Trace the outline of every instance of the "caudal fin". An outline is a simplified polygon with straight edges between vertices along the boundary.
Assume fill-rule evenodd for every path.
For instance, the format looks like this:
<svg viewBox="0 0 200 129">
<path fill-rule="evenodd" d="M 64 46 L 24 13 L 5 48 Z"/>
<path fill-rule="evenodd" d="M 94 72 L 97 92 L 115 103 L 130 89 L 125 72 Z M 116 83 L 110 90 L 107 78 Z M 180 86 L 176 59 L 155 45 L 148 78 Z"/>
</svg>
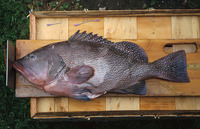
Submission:
<svg viewBox="0 0 200 129">
<path fill-rule="evenodd" d="M 156 73 L 154 73 L 154 77 L 155 75 L 158 79 L 159 78 L 171 81 L 178 82 L 190 82 L 187 72 L 187 66 L 186 59 L 186 55 L 184 50 L 180 50 L 180 51 L 175 52 L 156 61 L 152 63 L 151 64 L 153 68 L 154 70 L 155 68 Z"/>
</svg>

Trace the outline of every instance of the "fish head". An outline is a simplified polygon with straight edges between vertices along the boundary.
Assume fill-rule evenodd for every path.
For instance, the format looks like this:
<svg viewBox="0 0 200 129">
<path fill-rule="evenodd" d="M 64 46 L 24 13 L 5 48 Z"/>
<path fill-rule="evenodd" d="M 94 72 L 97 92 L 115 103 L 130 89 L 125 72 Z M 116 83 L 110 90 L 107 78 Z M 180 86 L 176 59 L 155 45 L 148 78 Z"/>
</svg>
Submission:
<svg viewBox="0 0 200 129">
<path fill-rule="evenodd" d="M 43 50 L 38 50 L 29 54 L 24 57 L 19 59 L 14 62 L 13 67 L 18 71 L 26 78 L 32 83 L 36 85 L 43 86 L 50 84 L 54 79 L 56 79 L 59 74 L 65 66 L 65 64 L 60 56 L 56 53 Z"/>
</svg>

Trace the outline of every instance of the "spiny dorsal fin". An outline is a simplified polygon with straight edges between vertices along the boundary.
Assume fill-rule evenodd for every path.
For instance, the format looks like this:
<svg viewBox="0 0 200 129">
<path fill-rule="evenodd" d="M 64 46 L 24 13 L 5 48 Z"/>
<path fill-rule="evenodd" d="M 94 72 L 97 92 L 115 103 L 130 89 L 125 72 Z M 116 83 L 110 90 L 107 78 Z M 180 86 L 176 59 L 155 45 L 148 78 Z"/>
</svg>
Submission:
<svg viewBox="0 0 200 129">
<path fill-rule="evenodd" d="M 78 41 L 87 42 L 91 42 L 101 44 L 113 44 L 113 43 L 105 38 L 102 38 L 102 36 L 97 36 L 97 34 L 93 35 L 92 32 L 88 34 L 85 32 L 87 31 L 85 31 L 81 33 L 80 34 L 80 30 L 77 31 L 77 32 L 72 35 L 69 39 L 69 41 Z"/>
</svg>

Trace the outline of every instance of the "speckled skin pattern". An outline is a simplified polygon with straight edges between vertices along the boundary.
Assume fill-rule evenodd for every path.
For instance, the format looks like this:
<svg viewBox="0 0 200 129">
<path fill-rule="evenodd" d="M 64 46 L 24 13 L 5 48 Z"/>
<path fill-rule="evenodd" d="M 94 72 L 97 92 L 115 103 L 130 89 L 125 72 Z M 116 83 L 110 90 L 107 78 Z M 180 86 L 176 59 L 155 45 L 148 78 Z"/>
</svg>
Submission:
<svg viewBox="0 0 200 129">
<path fill-rule="evenodd" d="M 37 50 L 18 60 L 12 66 L 20 72 L 32 83 L 41 89 L 52 94 L 63 96 L 68 96 L 76 99 L 85 100 L 93 99 L 109 92 L 120 93 L 130 93 L 140 95 L 146 94 L 145 79 L 154 78 L 158 78 L 180 82 L 189 82 L 189 79 L 187 75 L 185 51 L 176 52 L 171 54 L 152 63 L 149 63 L 145 51 L 139 46 L 134 43 L 124 41 L 122 42 L 114 43 L 91 33 L 87 34 L 86 32 L 79 33 L 78 31 L 67 41 L 61 42 L 48 45 Z"/>
</svg>

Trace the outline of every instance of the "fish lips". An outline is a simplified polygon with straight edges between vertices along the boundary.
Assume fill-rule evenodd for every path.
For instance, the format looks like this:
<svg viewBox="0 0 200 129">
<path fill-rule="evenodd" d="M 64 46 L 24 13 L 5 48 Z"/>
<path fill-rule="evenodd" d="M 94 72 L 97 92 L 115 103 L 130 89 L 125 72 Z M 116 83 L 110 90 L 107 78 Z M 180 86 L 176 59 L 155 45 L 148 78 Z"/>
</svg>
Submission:
<svg viewBox="0 0 200 129">
<path fill-rule="evenodd" d="M 29 76 L 33 76 L 32 72 L 30 71 L 32 70 L 29 70 L 26 68 L 24 66 L 20 61 L 16 61 L 13 63 L 13 67 L 23 75 L 28 78 Z"/>
<path fill-rule="evenodd" d="M 46 81 L 45 80 L 41 80 L 41 78 L 38 79 L 38 77 L 36 77 L 32 69 L 28 67 L 26 67 L 23 63 L 22 64 L 20 60 L 18 60 L 13 63 L 13 67 L 19 72 L 29 81 L 33 84 L 40 86 L 42 86 L 46 84 Z"/>
</svg>

